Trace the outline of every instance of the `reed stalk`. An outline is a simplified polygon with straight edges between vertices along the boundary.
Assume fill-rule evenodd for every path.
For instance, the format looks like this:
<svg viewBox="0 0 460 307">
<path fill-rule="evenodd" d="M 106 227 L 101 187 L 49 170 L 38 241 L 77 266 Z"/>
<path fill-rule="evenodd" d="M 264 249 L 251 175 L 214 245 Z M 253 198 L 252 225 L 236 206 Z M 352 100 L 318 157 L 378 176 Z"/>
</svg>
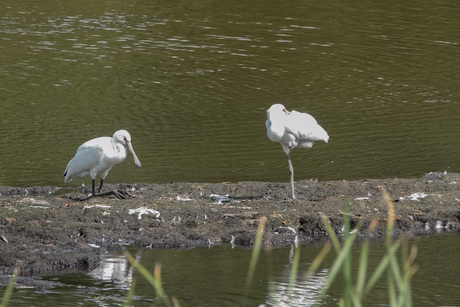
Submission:
<svg viewBox="0 0 460 307">
<path fill-rule="evenodd" d="M 360 222 L 354 231 L 350 229 L 349 206 L 347 198 L 345 198 L 343 219 L 344 225 L 343 243 L 341 244 L 338 238 L 328 220 L 325 216 L 322 217 L 323 223 L 333 245 L 336 253 L 336 257 L 331 267 L 325 283 L 319 294 L 315 303 L 317 305 L 321 301 L 340 271 L 342 272 L 344 281 L 344 289 L 343 296 L 339 301 L 339 305 L 345 307 L 354 306 L 358 307 L 363 306 L 363 300 L 368 296 L 375 285 L 382 277 L 386 273 L 387 278 L 388 298 L 390 307 L 412 307 L 411 279 L 417 270 L 417 267 L 413 265 L 415 259 L 417 248 L 412 246 L 409 253 L 408 241 L 402 238 L 395 241 L 393 239 L 393 234 L 395 219 L 395 212 L 394 205 L 386 191 L 382 188 L 382 195 L 387 205 L 388 210 L 385 237 L 385 244 L 386 252 L 368 279 L 369 245 L 369 239 L 365 239 L 362 245 L 356 275 L 356 283 L 353 283 L 351 247 L 361 226 Z M 368 231 L 371 232 L 377 227 L 378 220 L 373 220 L 370 224 Z M 402 249 L 401 266 L 398 261 L 397 252 Z"/>
<path fill-rule="evenodd" d="M 160 298 L 164 305 L 168 306 L 179 307 L 179 301 L 175 298 L 170 299 L 166 294 L 162 286 L 161 269 L 161 264 L 155 264 L 154 274 L 149 273 L 147 269 L 140 264 L 128 251 L 125 251 L 124 254 L 130 264 L 137 269 L 142 276 L 146 279 L 155 290 L 156 296 Z"/>
<path fill-rule="evenodd" d="M 267 219 L 266 217 L 262 217 L 259 219 L 259 223 L 258 227 L 251 257 L 250 263 L 246 280 L 246 287 L 247 289 L 251 286 L 250 285 L 252 282 L 254 274 L 256 268 L 262 245 L 262 239 Z"/>
<path fill-rule="evenodd" d="M 8 304 L 11 298 L 12 293 L 14 289 L 14 285 L 18 276 L 20 275 L 20 270 L 18 267 L 13 270 L 13 273 L 6 288 L 1 301 L 0 303 L 0 307 L 6 307 Z"/>
</svg>

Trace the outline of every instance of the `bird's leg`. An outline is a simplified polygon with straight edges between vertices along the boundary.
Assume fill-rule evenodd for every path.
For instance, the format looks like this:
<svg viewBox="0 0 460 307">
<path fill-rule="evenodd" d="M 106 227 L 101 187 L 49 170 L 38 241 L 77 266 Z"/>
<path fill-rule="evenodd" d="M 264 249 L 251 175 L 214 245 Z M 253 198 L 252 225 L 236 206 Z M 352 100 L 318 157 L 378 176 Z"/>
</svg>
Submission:
<svg viewBox="0 0 460 307">
<path fill-rule="evenodd" d="M 287 155 L 287 156 L 289 168 L 290 177 L 290 181 L 291 187 L 293 201 L 294 200 L 296 199 L 295 195 L 294 184 L 294 171 L 290 156 L 289 152 Z"/>
<path fill-rule="evenodd" d="M 129 192 L 125 190 L 120 189 L 118 190 L 112 190 L 101 193 L 99 193 L 92 196 L 100 197 L 112 195 L 116 196 L 119 199 L 125 199 L 133 197 Z"/>
<path fill-rule="evenodd" d="M 95 179 L 92 179 L 92 196 L 96 195 L 95 194 Z"/>
<path fill-rule="evenodd" d="M 98 192 L 99 194 L 101 192 L 104 180 L 104 179 L 101 178 L 100 184 Z"/>
<path fill-rule="evenodd" d="M 97 195 L 95 192 L 95 181 L 93 178 L 92 183 L 92 197 L 100 197 L 105 196 L 114 195 L 119 199 L 125 199 L 133 196 L 127 191 L 119 189 L 120 190 L 112 190 L 105 192 L 101 193 L 102 188 L 104 180 L 105 179 L 101 179 Z"/>
</svg>

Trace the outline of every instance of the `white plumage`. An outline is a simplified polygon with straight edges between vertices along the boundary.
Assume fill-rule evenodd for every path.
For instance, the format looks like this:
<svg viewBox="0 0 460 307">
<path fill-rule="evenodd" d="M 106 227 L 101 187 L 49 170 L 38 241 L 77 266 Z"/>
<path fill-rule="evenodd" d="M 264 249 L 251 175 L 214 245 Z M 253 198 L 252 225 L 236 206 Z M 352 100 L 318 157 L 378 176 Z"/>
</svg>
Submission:
<svg viewBox="0 0 460 307">
<path fill-rule="evenodd" d="M 267 111 L 267 120 L 266 122 L 267 134 L 270 140 L 280 143 L 288 159 L 292 194 L 292 198 L 295 199 L 294 182 L 294 172 L 290 156 L 290 150 L 296 147 L 305 148 L 309 148 L 313 146 L 314 142 L 321 141 L 328 142 L 329 137 L 327 133 L 317 122 L 314 117 L 308 114 L 295 111 L 288 112 L 282 104 L 273 104 Z"/>
<path fill-rule="evenodd" d="M 100 137 L 92 139 L 82 144 L 77 150 L 76 154 L 69 162 L 63 175 L 66 183 L 71 181 L 74 178 L 80 178 L 86 176 L 90 176 L 92 179 L 92 195 L 96 197 L 95 190 L 95 179 L 97 174 L 100 174 L 101 180 L 99 188 L 99 194 L 102 188 L 103 182 L 111 168 L 116 164 L 123 162 L 127 155 L 127 149 L 133 154 L 135 164 L 139 167 L 141 167 L 141 163 L 135 153 L 131 143 L 131 135 L 125 130 L 118 130 L 113 135 L 113 137 Z M 119 197 L 114 191 L 113 193 Z"/>
</svg>

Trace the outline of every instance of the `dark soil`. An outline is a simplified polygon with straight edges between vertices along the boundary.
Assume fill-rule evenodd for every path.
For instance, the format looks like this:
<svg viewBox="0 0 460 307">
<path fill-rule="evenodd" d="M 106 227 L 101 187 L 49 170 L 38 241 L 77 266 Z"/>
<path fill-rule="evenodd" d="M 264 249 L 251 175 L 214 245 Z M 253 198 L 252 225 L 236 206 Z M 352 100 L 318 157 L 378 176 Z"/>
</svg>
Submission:
<svg viewBox="0 0 460 307">
<path fill-rule="evenodd" d="M 263 243 L 273 246 L 292 244 L 297 237 L 298 242 L 304 244 L 326 238 L 326 232 L 321 220 L 322 215 L 327 216 L 336 232 L 340 235 L 343 225 L 343 204 L 347 194 L 352 225 L 362 221 L 360 237 L 381 238 L 385 230 L 385 221 L 387 217 L 387 205 L 382 196 L 381 188 L 385 189 L 394 201 L 396 213 L 395 235 L 419 236 L 439 231 L 459 230 L 460 226 L 460 174 L 431 173 L 421 178 L 407 179 L 386 179 L 318 182 L 309 180 L 296 182 L 297 201 L 293 202 L 289 196 L 289 185 L 285 183 L 248 182 L 215 184 L 191 183 L 109 185 L 105 188 L 127 189 L 135 197 L 123 200 L 112 197 L 99 197 L 82 200 L 90 193 L 89 188 L 74 189 L 46 186 L 25 188 L 9 187 L 0 187 L 0 275 L 11 275 L 14 268 L 19 267 L 22 276 L 40 276 L 65 272 L 90 270 L 99 265 L 100 254 L 108 250 L 121 249 L 128 245 L 155 249 L 188 248 L 213 244 L 231 244 L 249 246 L 253 244 L 260 217 L 267 217 Z M 367 225 L 374 219 L 379 219 L 379 225 L 373 233 L 367 232 Z M 0 278 L 1 283 L 8 279 Z"/>
</svg>

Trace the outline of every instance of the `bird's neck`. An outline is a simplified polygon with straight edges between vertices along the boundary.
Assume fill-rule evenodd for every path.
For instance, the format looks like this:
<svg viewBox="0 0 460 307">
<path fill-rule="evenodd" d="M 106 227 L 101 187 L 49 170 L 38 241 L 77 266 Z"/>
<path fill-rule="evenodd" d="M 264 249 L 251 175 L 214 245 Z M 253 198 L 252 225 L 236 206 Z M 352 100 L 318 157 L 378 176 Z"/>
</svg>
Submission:
<svg viewBox="0 0 460 307">
<path fill-rule="evenodd" d="M 121 143 L 112 141 L 112 145 L 114 150 L 115 156 L 126 155 L 127 151 L 125 146 L 122 144 Z"/>
<path fill-rule="evenodd" d="M 275 141 L 277 141 L 283 137 L 285 130 L 285 124 L 283 120 L 282 120 L 277 119 L 273 121 L 269 120 L 270 121 L 271 131 L 274 138 L 278 140 Z"/>
</svg>

